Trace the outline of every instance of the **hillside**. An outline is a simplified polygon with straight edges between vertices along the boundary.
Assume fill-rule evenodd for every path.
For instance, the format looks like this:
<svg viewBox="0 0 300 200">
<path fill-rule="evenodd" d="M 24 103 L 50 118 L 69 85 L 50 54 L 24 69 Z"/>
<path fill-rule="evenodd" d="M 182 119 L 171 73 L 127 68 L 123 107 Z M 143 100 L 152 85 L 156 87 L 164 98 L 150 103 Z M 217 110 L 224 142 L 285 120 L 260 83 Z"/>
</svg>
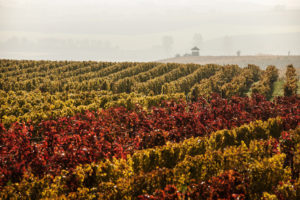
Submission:
<svg viewBox="0 0 300 200">
<path fill-rule="evenodd" d="M 6 126 L 17 120 L 29 120 L 39 121 L 51 117 L 64 116 L 79 112 L 86 109 L 94 110 L 120 105 L 131 108 L 136 102 L 145 107 L 156 106 L 161 99 L 183 98 L 188 101 L 195 100 L 201 96 L 207 97 L 212 93 L 217 93 L 226 99 L 235 96 L 249 96 L 253 90 L 269 99 L 275 96 L 283 94 L 283 81 L 276 82 L 278 75 L 277 69 L 271 67 L 262 71 L 258 66 L 252 65 L 242 68 L 236 65 L 228 65 L 208 64 L 204 65 L 198 64 L 156 63 L 120 62 L 122 63 L 106 62 L 49 61 L 0 60 L 0 99 L 2 103 L 0 110 L 0 119 Z M 286 71 L 282 69 L 282 74 Z"/>
<path fill-rule="evenodd" d="M 295 74 L 291 73 L 288 83 L 291 92 L 289 97 L 278 97 L 271 101 L 274 95 L 282 95 L 284 81 L 278 78 L 278 69 L 269 65 L 264 71 L 254 64 L 242 68 L 236 65 L 159 63 L 116 62 L 95 62 L 11 60 L 0 60 L 0 199 L 130 199 L 149 200 L 168 199 L 187 200 L 200 199 L 267 199 L 296 200 L 300 190 L 299 168 L 300 164 L 300 117 L 299 113 L 300 101 L 299 96 L 295 95 Z"/>
<path fill-rule="evenodd" d="M 172 58 L 161 60 L 158 62 L 167 63 L 171 62 L 178 63 L 182 63 L 187 64 L 185 63 L 205 64 L 209 64 L 211 63 L 223 65 L 226 64 L 236 64 L 242 67 L 244 67 L 248 65 L 248 64 L 252 64 L 262 67 L 260 68 L 265 68 L 269 65 L 273 65 L 280 69 L 280 70 L 290 64 L 293 64 L 299 73 L 300 75 L 300 56 L 280 56 L 266 55 L 263 55 L 259 56 L 207 56 L 191 57 L 193 56 L 180 57 Z"/>
</svg>

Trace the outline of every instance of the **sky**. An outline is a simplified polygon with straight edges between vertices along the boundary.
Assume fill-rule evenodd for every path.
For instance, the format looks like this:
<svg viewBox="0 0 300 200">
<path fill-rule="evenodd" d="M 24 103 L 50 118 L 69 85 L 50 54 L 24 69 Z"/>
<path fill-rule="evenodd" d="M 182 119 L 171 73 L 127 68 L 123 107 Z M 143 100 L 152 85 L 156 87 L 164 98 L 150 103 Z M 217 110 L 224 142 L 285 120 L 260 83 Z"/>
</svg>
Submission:
<svg viewBox="0 0 300 200">
<path fill-rule="evenodd" d="M 300 54 L 300 0 L 211 0 L 207 1 L 195 0 L 86 0 L 0 0 L 0 58 L 28 59 L 79 60 L 146 61 L 157 60 L 179 54 L 190 53 L 190 48 L 195 45 L 200 46 L 202 55 L 232 55 L 238 49 L 247 54 L 285 54 L 288 50 L 295 54 Z M 195 39 L 195 35 L 201 35 L 201 41 Z M 257 48 L 252 45 L 257 44 Z"/>
</svg>

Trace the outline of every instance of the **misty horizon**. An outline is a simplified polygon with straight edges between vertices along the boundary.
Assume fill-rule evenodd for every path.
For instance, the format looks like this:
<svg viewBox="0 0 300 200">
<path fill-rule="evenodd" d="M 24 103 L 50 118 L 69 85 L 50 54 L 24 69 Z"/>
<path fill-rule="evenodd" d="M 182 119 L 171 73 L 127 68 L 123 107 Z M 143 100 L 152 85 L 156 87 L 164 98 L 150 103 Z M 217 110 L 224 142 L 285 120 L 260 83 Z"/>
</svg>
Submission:
<svg viewBox="0 0 300 200">
<path fill-rule="evenodd" d="M 267 0 L 262 2 L 257 0 L 231 0 L 227 1 L 217 0 L 206 2 L 191 0 L 185 1 L 181 0 L 173 1 L 167 0 L 163 2 L 146 0 L 125 2 L 120 0 L 104 1 L 54 1 L 42 0 L 38 1 L 32 0 L 14 0 L 9 2 L 0 0 L 0 58 L 15 59 L 76 60 L 129 61 L 155 61 L 180 55 L 189 54 L 192 47 L 197 45 L 200 49 L 200 55 L 207 56 L 234 56 L 239 49 L 242 55 L 270 54 L 275 55 L 300 55 L 300 2 L 295 0 Z"/>
</svg>

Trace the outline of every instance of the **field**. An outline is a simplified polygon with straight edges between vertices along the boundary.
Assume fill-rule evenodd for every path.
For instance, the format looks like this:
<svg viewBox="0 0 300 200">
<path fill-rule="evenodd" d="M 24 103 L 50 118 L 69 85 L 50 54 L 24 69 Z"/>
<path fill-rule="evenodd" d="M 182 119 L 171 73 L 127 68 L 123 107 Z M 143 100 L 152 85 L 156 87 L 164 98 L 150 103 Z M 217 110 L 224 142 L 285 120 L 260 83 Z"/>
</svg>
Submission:
<svg viewBox="0 0 300 200">
<path fill-rule="evenodd" d="M 286 68 L 271 66 L 242 65 L 202 64 L 187 64 L 155 62 L 144 63 L 136 62 L 100 62 L 0 60 L 0 199 L 175 199 L 262 199 L 297 200 L 300 195 L 300 105 L 299 90 L 290 95 L 285 95 L 284 89 L 286 85 L 292 88 L 300 82 L 284 76 Z"/>
<path fill-rule="evenodd" d="M 286 56 L 264 55 L 260 55 L 258 56 L 202 56 L 196 57 L 190 56 L 174 58 L 167 59 L 159 61 L 164 63 L 171 62 L 181 63 L 188 64 L 186 63 L 204 64 L 208 64 L 213 63 L 222 65 L 227 64 L 236 64 L 242 67 L 244 67 L 248 65 L 249 64 L 253 64 L 265 69 L 268 65 L 272 65 L 276 66 L 279 70 L 279 74 L 282 78 L 285 72 L 285 67 L 290 64 L 293 64 L 294 66 L 297 70 L 298 75 L 300 75 L 300 56 Z"/>
</svg>

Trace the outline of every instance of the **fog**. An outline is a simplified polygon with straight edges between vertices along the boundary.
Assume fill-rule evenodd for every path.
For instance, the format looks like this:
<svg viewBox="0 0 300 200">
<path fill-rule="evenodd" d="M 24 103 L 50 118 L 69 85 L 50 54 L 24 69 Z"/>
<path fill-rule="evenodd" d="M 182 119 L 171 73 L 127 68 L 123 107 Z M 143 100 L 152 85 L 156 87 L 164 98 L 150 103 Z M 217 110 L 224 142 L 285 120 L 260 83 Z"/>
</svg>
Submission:
<svg viewBox="0 0 300 200">
<path fill-rule="evenodd" d="M 235 55 L 239 49 L 243 55 L 271 54 L 278 55 L 287 55 L 289 50 L 292 55 L 300 55 L 300 0 L 212 0 L 208 1 L 192 0 L 133 0 L 129 1 L 119 0 L 0 0 L 0 58 L 19 59 L 75 60 L 131 61 L 153 61 L 188 53 L 193 46 L 198 46 L 202 55 Z"/>
</svg>

